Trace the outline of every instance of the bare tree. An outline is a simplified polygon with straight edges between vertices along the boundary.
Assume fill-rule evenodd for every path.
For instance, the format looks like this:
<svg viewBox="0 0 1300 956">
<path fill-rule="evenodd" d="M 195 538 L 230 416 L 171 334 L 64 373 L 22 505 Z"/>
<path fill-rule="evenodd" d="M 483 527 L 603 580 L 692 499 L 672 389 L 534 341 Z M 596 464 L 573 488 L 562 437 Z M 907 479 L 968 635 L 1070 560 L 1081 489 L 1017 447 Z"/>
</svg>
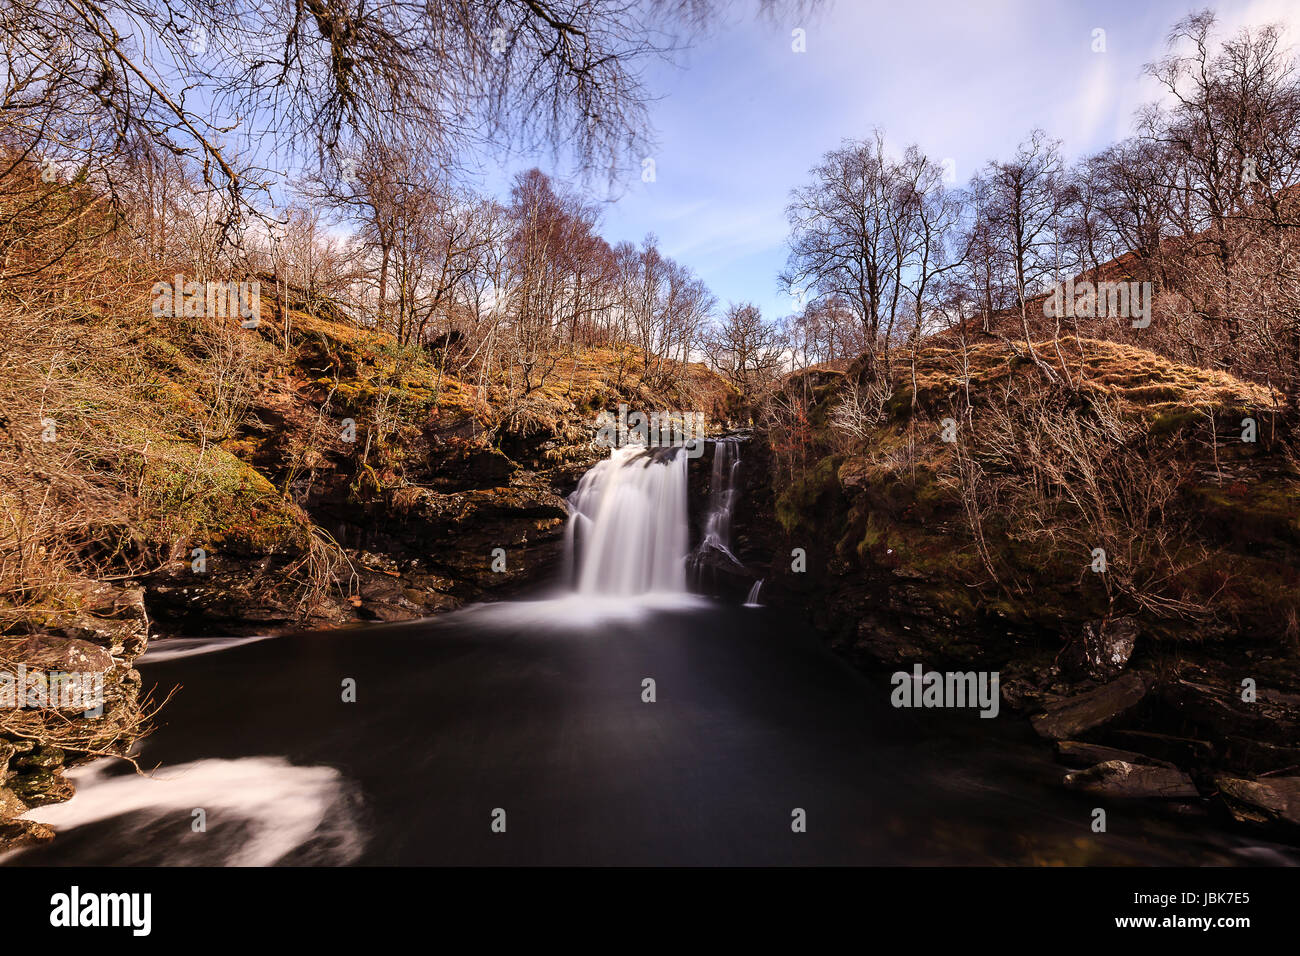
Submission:
<svg viewBox="0 0 1300 956">
<path fill-rule="evenodd" d="M 1060 377 L 1038 354 L 1034 346 L 1029 311 L 1031 302 L 1053 272 L 1056 244 L 1054 227 L 1058 224 L 1062 201 L 1061 177 L 1063 164 L 1058 141 L 1052 140 L 1041 130 L 1034 130 L 1010 160 L 990 162 L 980 176 L 977 188 L 983 200 L 981 212 L 987 219 L 992 239 L 1003 254 L 1009 268 L 1027 354 L 1049 380 L 1056 381 Z M 1064 369 L 1058 340 L 1054 338 L 1054 344 Z"/>
<path fill-rule="evenodd" d="M 786 212 L 791 231 L 789 261 L 780 279 L 797 298 L 832 299 L 854 311 L 863 330 L 869 363 L 874 364 L 874 352 L 893 329 L 903 294 L 903 276 L 910 237 L 905 224 L 908 198 L 901 188 L 898 167 L 886 156 L 884 132 L 876 130 L 868 141 L 850 141 L 825 156 L 813 170 L 811 184 L 794 190 Z"/>
<path fill-rule="evenodd" d="M 781 368 L 784 349 L 777 327 L 763 321 L 759 308 L 749 303 L 730 304 L 723 317 L 705 340 L 704 348 L 710 365 L 736 389 L 743 409 L 751 414 L 774 381 Z"/>
</svg>

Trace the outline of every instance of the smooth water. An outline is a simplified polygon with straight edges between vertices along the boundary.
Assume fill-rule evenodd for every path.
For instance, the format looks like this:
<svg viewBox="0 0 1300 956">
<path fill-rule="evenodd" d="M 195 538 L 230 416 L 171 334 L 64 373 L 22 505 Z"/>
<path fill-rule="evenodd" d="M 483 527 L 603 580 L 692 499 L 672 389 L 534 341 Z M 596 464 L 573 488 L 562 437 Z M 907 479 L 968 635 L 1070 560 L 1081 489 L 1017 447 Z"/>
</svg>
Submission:
<svg viewBox="0 0 1300 956">
<path fill-rule="evenodd" d="M 980 719 L 976 712 L 894 711 L 885 679 L 867 679 L 828 652 L 800 623 L 771 609 L 747 609 L 689 597 L 583 605 L 575 598 L 488 605 L 422 622 L 280 637 L 162 660 L 166 642 L 140 662 L 146 685 L 183 685 L 140 750 L 141 764 L 162 769 L 150 779 L 105 762 L 78 772 L 79 796 L 30 814 L 60 829 L 54 843 L 7 859 L 20 864 L 343 863 L 374 864 L 1174 864 L 1241 864 L 1295 861 L 1295 853 L 1219 831 L 1205 819 L 1134 804 L 1110 812 L 1110 833 L 1090 832 L 1093 798 L 1064 790 L 1049 748 L 1014 718 Z M 806 812 L 807 833 L 790 830 L 794 810 Z M 355 680 L 356 703 L 341 700 L 344 680 Z M 206 813 L 206 832 L 193 832 L 194 810 Z M 505 833 L 491 830 L 495 810 L 505 811 Z"/>
</svg>

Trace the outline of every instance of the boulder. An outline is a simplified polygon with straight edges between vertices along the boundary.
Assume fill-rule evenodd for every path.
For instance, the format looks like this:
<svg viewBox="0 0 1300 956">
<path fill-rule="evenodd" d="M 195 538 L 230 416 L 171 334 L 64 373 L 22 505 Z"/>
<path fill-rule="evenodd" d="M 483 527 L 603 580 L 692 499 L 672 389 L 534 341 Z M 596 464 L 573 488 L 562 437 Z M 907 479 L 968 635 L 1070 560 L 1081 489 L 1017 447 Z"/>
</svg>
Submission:
<svg viewBox="0 0 1300 956">
<path fill-rule="evenodd" d="M 1067 786 L 1106 796 L 1128 798 L 1193 799 L 1200 796 L 1190 777 L 1177 769 L 1136 764 L 1121 760 L 1109 760 L 1083 771 L 1066 774 L 1065 781 Z"/>
<path fill-rule="evenodd" d="M 1300 828 L 1300 776 L 1262 778 L 1251 780 L 1220 775 L 1214 781 L 1220 796 L 1234 818 L 1240 822 L 1256 824 L 1278 824 L 1290 827 Z"/>
<path fill-rule="evenodd" d="M 1223 669 L 1210 670 L 1187 667 L 1174 679 L 1163 684 L 1159 692 L 1159 703 L 1182 722 L 1198 729 L 1206 736 L 1220 741 L 1236 736 L 1245 741 L 1258 741 L 1292 749 L 1300 739 L 1300 696 L 1259 682 L 1254 701 L 1244 701 L 1240 675 Z"/>
<path fill-rule="evenodd" d="M 1095 680 L 1111 680 L 1123 672 L 1133 652 L 1139 632 L 1136 620 L 1131 617 L 1119 617 L 1088 622 L 1083 625 L 1080 638 L 1072 644 L 1063 661 L 1068 670 Z"/>
<path fill-rule="evenodd" d="M 66 756 L 64 751 L 60 748 L 48 745 L 41 745 L 26 755 L 19 758 L 15 761 L 15 766 L 24 770 L 38 769 L 47 770 L 59 767 L 64 764 Z"/>
<path fill-rule="evenodd" d="M 1044 704 L 1044 712 L 1031 718 L 1034 728 L 1040 735 L 1053 740 L 1066 740 L 1107 724 L 1133 709 L 1146 695 L 1149 688 L 1146 678 L 1136 673 L 1127 673 L 1116 680 L 1081 694 L 1052 701 Z"/>
<path fill-rule="evenodd" d="M 29 807 L 35 807 L 68 801 L 75 793 L 75 786 L 56 770 L 50 769 L 39 769 L 32 772 L 17 774 L 10 779 L 9 786 L 13 793 Z"/>
<path fill-rule="evenodd" d="M 149 631 L 149 619 L 145 604 L 144 588 L 138 587 L 123 588 L 102 582 L 84 581 L 74 585 L 79 598 L 79 610 L 61 616 L 53 622 L 50 630 L 64 637 L 81 640 L 99 646 L 115 657 L 132 661 L 146 650 Z"/>
</svg>

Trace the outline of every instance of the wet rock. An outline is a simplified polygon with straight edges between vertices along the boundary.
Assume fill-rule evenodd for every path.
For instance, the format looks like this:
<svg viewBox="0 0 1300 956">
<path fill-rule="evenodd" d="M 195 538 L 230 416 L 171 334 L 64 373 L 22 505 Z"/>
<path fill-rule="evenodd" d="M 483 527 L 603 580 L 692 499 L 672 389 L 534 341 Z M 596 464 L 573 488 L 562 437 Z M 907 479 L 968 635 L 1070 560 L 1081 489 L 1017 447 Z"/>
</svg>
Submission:
<svg viewBox="0 0 1300 956">
<path fill-rule="evenodd" d="M 1274 777 L 1251 780 L 1220 775 L 1214 781 L 1220 796 L 1230 812 L 1239 822 L 1262 825 L 1281 825 L 1291 828 L 1300 828 L 1300 777 Z"/>
<path fill-rule="evenodd" d="M 63 765 L 66 756 L 63 750 L 57 747 L 46 745 L 41 745 L 29 753 L 15 760 L 14 764 L 17 768 L 30 769 L 52 769 Z"/>
<path fill-rule="evenodd" d="M 16 796 L 31 808 L 66 801 L 75 794 L 75 786 L 56 770 L 41 769 L 30 773 L 23 773 L 13 776 L 9 782 L 9 786 Z"/>
<path fill-rule="evenodd" d="M 1069 685 L 1062 683 L 1060 669 L 1051 653 L 1025 651 L 1022 656 L 1008 661 L 1000 670 L 1000 689 L 1005 706 L 1012 710 L 1040 710 L 1044 700 L 1050 700 L 1069 694 Z"/>
<path fill-rule="evenodd" d="M 429 589 L 411 588 L 405 588 L 402 592 L 403 596 L 414 605 L 428 611 L 437 611 L 452 610 L 461 606 L 461 602 L 453 596 Z"/>
<path fill-rule="evenodd" d="M 1120 617 L 1087 622 L 1082 626 L 1080 638 L 1073 643 L 1062 659 L 1066 669 L 1080 676 L 1086 676 L 1095 680 L 1110 680 L 1118 676 L 1125 668 L 1134 650 L 1139 633 L 1138 623 L 1131 617 Z"/>
<path fill-rule="evenodd" d="M 1146 696 L 1148 689 L 1147 679 L 1135 673 L 1128 673 L 1111 682 L 1079 695 L 1059 699 L 1045 704 L 1043 713 L 1032 717 L 1032 724 L 1037 732 L 1048 739 L 1063 740 L 1076 737 L 1092 729 L 1104 726 L 1133 709 Z"/>
<path fill-rule="evenodd" d="M 846 649 L 852 656 L 896 666 L 927 658 L 926 650 L 914 635 L 898 626 L 874 618 L 858 622 L 855 639 Z"/>
<path fill-rule="evenodd" d="M 1065 784 L 1070 787 L 1108 796 L 1128 798 L 1190 799 L 1197 798 L 1199 794 L 1190 777 L 1178 770 L 1165 767 L 1140 765 L 1121 760 L 1109 760 L 1085 770 L 1065 775 Z"/>
<path fill-rule="evenodd" d="M 38 843 L 45 842 L 53 839 L 55 834 L 50 827 L 27 820 L 11 820 L 0 824 L 0 853 Z"/>
<path fill-rule="evenodd" d="M 195 575 L 184 569 L 170 568 L 152 578 L 148 594 L 150 605 L 163 628 L 157 636 L 235 635 L 261 633 L 302 623 L 305 615 L 299 603 L 299 587 L 265 566 L 265 561 L 251 562 L 230 557 L 219 567 L 210 566 L 207 575 Z M 319 614 L 306 617 L 324 624 L 344 619 L 326 607 Z"/>
<path fill-rule="evenodd" d="M 26 812 L 30 808 L 10 789 L 0 786 L 0 821 L 14 817 Z"/>
<path fill-rule="evenodd" d="M 411 609 L 393 605 L 373 605 L 366 609 L 374 620 L 385 623 L 394 623 L 419 619 L 421 614 Z"/>
<path fill-rule="evenodd" d="M 1266 745 L 1277 751 L 1274 769 L 1280 769 L 1291 758 L 1300 739 L 1300 696 L 1267 685 L 1261 677 L 1253 701 L 1243 700 L 1242 675 L 1225 667 L 1207 668 L 1189 666 L 1182 669 L 1177 677 L 1161 686 L 1158 695 L 1159 702 L 1170 717 L 1214 740 L 1235 743 L 1227 749 L 1230 760 L 1244 767 L 1253 767 L 1251 757 L 1268 758 Z"/>
<path fill-rule="evenodd" d="M 146 609 L 144 588 L 138 587 L 123 588 L 100 582 L 86 581 L 73 586 L 79 599 L 79 608 L 62 616 L 50 630 L 64 637 L 85 641 L 104 649 L 113 656 L 129 661 L 143 653 L 147 646 L 149 633 L 149 617 Z"/>
<path fill-rule="evenodd" d="M 1136 752 L 1090 743 L 1068 740 L 1057 742 L 1056 751 L 1059 760 L 1070 766 L 1084 768 L 1111 761 L 1120 761 L 1136 765 L 1162 767 L 1175 770 L 1175 764 Z"/>
</svg>

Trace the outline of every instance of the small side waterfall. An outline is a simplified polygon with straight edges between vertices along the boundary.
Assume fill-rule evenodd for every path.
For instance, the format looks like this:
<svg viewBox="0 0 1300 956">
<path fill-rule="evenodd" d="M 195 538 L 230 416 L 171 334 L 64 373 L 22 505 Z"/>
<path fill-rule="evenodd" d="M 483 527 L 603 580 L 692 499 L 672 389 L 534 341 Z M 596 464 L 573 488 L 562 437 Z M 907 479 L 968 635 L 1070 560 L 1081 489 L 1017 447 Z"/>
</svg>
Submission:
<svg viewBox="0 0 1300 956">
<path fill-rule="evenodd" d="M 764 579 L 757 579 L 751 588 L 745 602 L 745 607 L 762 607 L 758 602 L 759 595 Z"/>
<path fill-rule="evenodd" d="M 740 462 L 739 443 L 732 440 L 722 440 L 714 443 L 714 453 L 711 473 L 709 509 L 706 518 L 704 535 L 697 551 L 703 555 L 711 550 L 719 553 L 736 565 L 742 564 L 731 551 L 731 523 L 738 490 L 737 479 Z"/>
<path fill-rule="evenodd" d="M 689 547 L 689 527 L 687 509 L 687 456 L 674 446 L 650 451 L 636 445 L 613 449 L 610 458 L 597 464 L 583 476 L 569 500 L 571 515 L 566 531 L 566 570 L 579 595 L 624 596 L 658 592 L 686 592 L 685 561 Z"/>
</svg>

